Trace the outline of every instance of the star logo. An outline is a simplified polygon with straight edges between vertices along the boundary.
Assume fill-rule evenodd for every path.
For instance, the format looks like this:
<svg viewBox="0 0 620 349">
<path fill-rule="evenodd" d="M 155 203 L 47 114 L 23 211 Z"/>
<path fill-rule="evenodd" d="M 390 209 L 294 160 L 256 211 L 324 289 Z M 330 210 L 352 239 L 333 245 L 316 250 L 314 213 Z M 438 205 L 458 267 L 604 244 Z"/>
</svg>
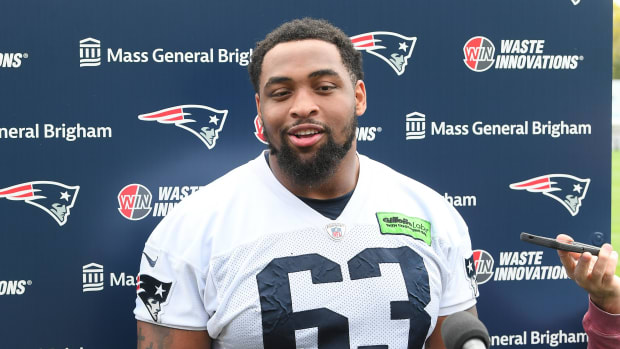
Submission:
<svg viewBox="0 0 620 349">
<path fill-rule="evenodd" d="M 476 270 L 474 265 L 474 255 L 472 254 L 473 255 L 468 258 L 464 259 L 466 275 L 469 281 L 470 287 L 474 296 L 474 297 L 478 297 L 479 293 L 478 287 L 477 276 Z"/>
<path fill-rule="evenodd" d="M 166 292 L 163 288 L 163 286 L 161 283 L 156 289 L 155 295 L 158 295 L 163 298 L 163 293 Z"/>
<path fill-rule="evenodd" d="M 49 181 L 32 181 L 0 189 L 0 198 L 4 198 L 13 201 L 23 201 L 31 205 L 38 207 L 50 215 L 61 226 L 65 224 L 75 203 L 76 197 L 79 191 L 80 186 L 69 186 L 61 183 Z"/>
<path fill-rule="evenodd" d="M 361 34 L 351 37 L 351 41 L 356 49 L 365 51 L 379 58 L 388 64 L 399 76 L 403 74 L 413 51 L 417 38 L 415 37 L 407 37 L 400 34 L 391 32 L 378 31 Z"/>
<path fill-rule="evenodd" d="M 224 125 L 228 110 L 219 110 L 203 105 L 182 105 L 163 109 L 153 112 L 139 115 L 138 118 L 144 121 L 156 121 L 163 124 L 171 124 L 189 131 L 197 137 L 210 149 L 214 148 Z"/>
<path fill-rule="evenodd" d="M 169 301 L 172 288 L 174 282 L 165 282 L 147 274 L 139 274 L 137 280 L 137 296 L 141 299 L 152 318 L 156 322 L 161 322 L 161 316 L 164 312 L 164 308 Z"/>
<path fill-rule="evenodd" d="M 61 193 L 61 195 L 60 199 L 69 202 L 70 195 L 69 194 L 67 191 L 65 191 Z"/>
<path fill-rule="evenodd" d="M 514 190 L 524 190 L 535 193 L 540 193 L 555 200 L 564 206 L 570 213 L 573 216 L 577 215 L 587 192 L 590 182 L 589 178 L 584 179 L 566 174 L 550 174 L 548 175 L 533 178 L 520 182 L 512 183 L 509 187 Z"/>
</svg>

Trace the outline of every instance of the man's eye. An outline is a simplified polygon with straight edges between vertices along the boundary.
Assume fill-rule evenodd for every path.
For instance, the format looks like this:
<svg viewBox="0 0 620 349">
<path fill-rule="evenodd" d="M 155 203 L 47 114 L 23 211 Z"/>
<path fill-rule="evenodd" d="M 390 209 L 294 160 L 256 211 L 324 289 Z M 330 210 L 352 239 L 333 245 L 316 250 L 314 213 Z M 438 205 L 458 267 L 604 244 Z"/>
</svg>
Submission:
<svg viewBox="0 0 620 349">
<path fill-rule="evenodd" d="M 289 94 L 290 92 L 287 90 L 277 90 L 270 93 L 271 98 L 272 97 L 283 97 Z"/>
<path fill-rule="evenodd" d="M 322 92 L 326 92 L 331 90 L 335 88 L 335 86 L 331 85 L 322 85 L 318 87 L 318 90 Z"/>
</svg>

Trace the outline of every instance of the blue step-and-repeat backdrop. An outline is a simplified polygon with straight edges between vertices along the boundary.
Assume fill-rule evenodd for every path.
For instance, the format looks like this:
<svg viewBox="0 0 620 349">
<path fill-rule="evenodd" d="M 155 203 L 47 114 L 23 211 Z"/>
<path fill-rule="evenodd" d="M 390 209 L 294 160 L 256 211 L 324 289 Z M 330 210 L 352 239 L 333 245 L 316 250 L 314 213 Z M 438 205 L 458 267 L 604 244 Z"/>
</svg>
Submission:
<svg viewBox="0 0 620 349">
<path fill-rule="evenodd" d="M 306 16 L 326 18 L 344 30 L 363 53 L 369 108 L 360 119 L 357 137 L 360 151 L 432 187 L 454 205 L 470 226 L 480 292 L 478 310 L 496 348 L 586 348 L 581 319 L 587 308 L 587 295 L 566 277 L 555 251 L 520 243 L 520 232 L 551 236 L 566 232 L 581 241 L 598 245 L 610 240 L 610 187 L 612 2 L 608 1 L 565 0 L 481 1 L 318 1 L 309 3 L 264 1 L 27 1 L 4 2 L 0 7 L 0 333 L 0 348 L 133 348 L 136 342 L 134 309 L 136 280 L 143 245 L 153 228 L 180 201 L 209 182 L 253 158 L 265 147 L 255 123 L 256 109 L 247 69 L 251 49 L 266 33 L 286 20 Z M 165 116 L 154 118 L 148 114 L 191 106 L 205 115 L 194 129 Z"/>
</svg>

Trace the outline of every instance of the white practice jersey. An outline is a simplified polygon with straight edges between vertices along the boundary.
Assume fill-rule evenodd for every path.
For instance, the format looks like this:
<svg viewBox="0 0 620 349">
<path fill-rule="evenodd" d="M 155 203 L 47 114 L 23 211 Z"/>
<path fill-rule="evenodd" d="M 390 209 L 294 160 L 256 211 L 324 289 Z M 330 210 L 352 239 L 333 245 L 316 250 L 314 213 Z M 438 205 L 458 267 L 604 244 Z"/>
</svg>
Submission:
<svg viewBox="0 0 620 349">
<path fill-rule="evenodd" d="M 466 225 L 458 213 L 437 192 L 360 154 L 360 172 L 356 189 L 339 217 L 333 220 L 323 216 L 286 189 L 273 175 L 262 153 L 258 158 L 230 172 L 184 200 L 159 224 L 146 243 L 140 269 L 135 315 L 138 320 L 175 328 L 208 331 L 215 348 L 266 348 L 270 349 L 319 348 L 422 348 L 427 337 L 432 333 L 438 318 L 475 306 L 477 293 L 470 240 Z"/>
</svg>

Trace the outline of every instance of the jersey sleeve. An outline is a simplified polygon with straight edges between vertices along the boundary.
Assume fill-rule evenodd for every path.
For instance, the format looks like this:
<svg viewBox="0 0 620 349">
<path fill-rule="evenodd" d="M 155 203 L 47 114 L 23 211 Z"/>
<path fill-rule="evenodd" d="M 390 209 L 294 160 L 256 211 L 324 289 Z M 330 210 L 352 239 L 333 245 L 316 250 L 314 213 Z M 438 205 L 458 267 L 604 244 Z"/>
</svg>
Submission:
<svg viewBox="0 0 620 349">
<path fill-rule="evenodd" d="M 467 226 L 458 212 L 451 206 L 447 204 L 452 220 L 451 224 L 445 227 L 448 230 L 447 235 L 447 240 L 442 241 L 442 248 L 447 268 L 447 280 L 444 279 L 445 285 L 440 303 L 439 316 L 445 316 L 468 309 L 475 305 L 478 294 L 478 286 L 476 280 L 476 274 L 470 237 Z"/>
<path fill-rule="evenodd" d="M 158 248 L 147 244 L 144 250 L 137 282 L 137 289 L 136 306 L 134 310 L 135 319 L 168 327 L 192 330 L 205 330 L 208 317 L 202 298 L 206 282 L 205 278 L 195 268 L 185 261 L 169 254 Z"/>
<path fill-rule="evenodd" d="M 162 220 L 152 233 L 146 243 L 141 258 L 140 271 L 138 275 L 136 305 L 134 311 L 135 319 L 168 327 L 192 330 L 205 330 L 210 315 L 213 311 L 208 310 L 215 298 L 208 280 L 208 262 L 210 258 L 210 242 L 208 234 L 202 233 L 208 230 L 204 220 L 208 219 L 205 214 L 198 215 L 191 211 L 202 206 L 196 204 L 194 196 L 186 199 Z"/>
</svg>

